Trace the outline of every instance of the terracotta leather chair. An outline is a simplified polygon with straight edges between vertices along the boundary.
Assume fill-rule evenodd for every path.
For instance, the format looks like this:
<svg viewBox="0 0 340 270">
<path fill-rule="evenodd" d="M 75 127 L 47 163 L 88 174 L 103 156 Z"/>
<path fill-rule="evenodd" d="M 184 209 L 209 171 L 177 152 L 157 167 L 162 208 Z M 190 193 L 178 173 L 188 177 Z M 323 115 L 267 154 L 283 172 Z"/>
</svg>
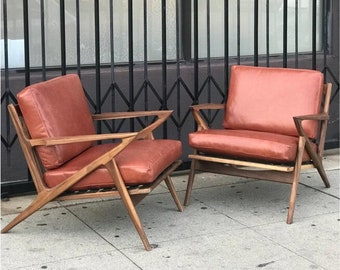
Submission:
<svg viewBox="0 0 340 270">
<path fill-rule="evenodd" d="M 192 106 L 193 115 L 198 125 L 197 131 L 189 134 L 189 145 L 194 149 L 194 153 L 189 156 L 192 161 L 184 205 L 188 205 L 192 191 L 193 184 L 196 171 L 205 171 L 257 179 L 287 183 L 291 185 L 291 192 L 287 220 L 288 224 L 292 223 L 298 185 L 300 170 L 315 167 L 318 171 L 326 187 L 330 187 L 322 162 L 327 125 L 331 88 L 331 84 L 323 84 L 323 74 L 318 71 L 311 70 L 239 66 L 232 66 L 228 96 L 226 104 L 203 104 Z M 202 112 L 225 109 L 222 127 L 218 129 L 209 128 L 205 121 Z"/>
<path fill-rule="evenodd" d="M 8 231 L 49 202 L 55 200 L 81 199 L 108 196 L 120 196 L 146 249 L 150 250 L 151 248 L 136 210 L 135 206 L 160 183 L 164 180 L 172 196 L 179 211 L 183 210 L 169 175 L 182 163 L 177 159 L 181 156 L 182 148 L 180 141 L 165 139 L 154 139 L 152 132 L 171 115 L 172 111 L 124 112 L 116 112 L 91 115 L 89 108 L 79 77 L 75 73 L 28 86 L 17 95 L 18 105 L 10 104 L 8 108 L 37 191 L 37 196 L 33 203 L 1 230 L 2 234 Z M 138 117 L 156 119 L 154 122 L 137 132 L 102 134 L 95 134 L 94 121 L 131 118 Z M 97 140 L 104 143 L 97 144 Z"/>
</svg>

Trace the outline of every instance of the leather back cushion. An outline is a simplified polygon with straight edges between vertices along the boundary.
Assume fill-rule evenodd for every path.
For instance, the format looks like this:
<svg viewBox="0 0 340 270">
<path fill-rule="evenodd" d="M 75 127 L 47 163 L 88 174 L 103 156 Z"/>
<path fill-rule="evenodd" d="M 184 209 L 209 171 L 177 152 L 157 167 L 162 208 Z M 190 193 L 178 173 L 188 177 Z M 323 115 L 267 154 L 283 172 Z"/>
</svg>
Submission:
<svg viewBox="0 0 340 270">
<path fill-rule="evenodd" d="M 277 133 L 294 136 L 298 135 L 294 124 L 293 117 L 302 115 L 315 114 L 320 112 L 320 108 L 323 88 L 323 75 L 320 71 L 296 69 L 276 68 L 241 66 L 232 66 L 228 97 L 223 124 L 223 127 L 229 129 L 240 129 L 269 132 Z M 317 123 L 310 121 L 304 121 L 303 126 L 311 139 L 317 137 Z"/>
<path fill-rule="evenodd" d="M 33 139 L 38 138 L 57 137 L 61 136 L 82 135 L 94 134 L 95 131 L 91 115 L 85 95 L 80 81 L 78 76 L 74 74 L 62 76 L 46 81 L 31 85 L 22 90 L 17 96 L 18 103 L 21 110 L 30 134 Z M 93 142 L 86 142 L 82 143 L 58 145 L 59 146 L 38 146 L 37 150 L 42 162 L 46 169 L 52 169 L 58 167 L 85 150 L 91 146 Z"/>
</svg>

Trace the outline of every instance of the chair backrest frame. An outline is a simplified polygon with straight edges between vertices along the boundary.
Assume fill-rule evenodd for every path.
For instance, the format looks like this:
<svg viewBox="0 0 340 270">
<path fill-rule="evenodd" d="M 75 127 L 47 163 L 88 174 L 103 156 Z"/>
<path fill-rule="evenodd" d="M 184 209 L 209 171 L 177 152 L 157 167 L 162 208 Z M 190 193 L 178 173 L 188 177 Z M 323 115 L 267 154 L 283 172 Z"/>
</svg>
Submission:
<svg viewBox="0 0 340 270">
<path fill-rule="evenodd" d="M 43 176 L 44 168 L 36 151 L 34 147 L 31 146 L 30 141 L 30 136 L 25 122 L 20 109 L 19 105 L 9 104 L 8 107 L 9 114 L 15 129 L 25 158 L 35 186 L 38 193 L 43 190 L 47 188 L 43 180 Z"/>
<path fill-rule="evenodd" d="M 319 126 L 320 127 L 319 131 L 318 140 L 317 145 L 318 143 L 318 154 L 322 157 L 324 152 L 324 148 L 326 137 L 326 133 L 328 124 L 328 120 L 322 120 Z M 332 85 L 331 83 L 325 83 L 323 87 L 323 101 L 321 106 L 322 108 L 322 113 L 324 113 L 329 116 L 330 101 L 331 97 Z"/>
</svg>

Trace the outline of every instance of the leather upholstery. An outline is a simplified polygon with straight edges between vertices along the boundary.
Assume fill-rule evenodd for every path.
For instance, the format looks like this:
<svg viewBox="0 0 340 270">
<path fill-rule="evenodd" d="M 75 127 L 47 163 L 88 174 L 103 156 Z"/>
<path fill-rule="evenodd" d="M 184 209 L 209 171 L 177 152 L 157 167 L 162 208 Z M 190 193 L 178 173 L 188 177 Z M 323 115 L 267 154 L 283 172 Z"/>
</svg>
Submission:
<svg viewBox="0 0 340 270">
<path fill-rule="evenodd" d="M 180 157 L 182 149 L 181 142 L 176 140 L 139 140 L 131 143 L 121 152 L 116 157 L 116 161 L 123 179 L 127 185 L 134 185 L 150 183 L 158 177 L 163 170 L 173 163 L 173 161 Z M 78 156 L 57 169 L 47 171 L 44 176 L 46 184 L 51 187 L 55 186 L 96 158 L 107 152 L 118 144 L 110 143 L 93 146 Z M 94 188 L 113 187 L 114 181 L 105 167 L 101 167 L 90 174 L 71 188 L 74 190 L 78 190 Z"/>
<path fill-rule="evenodd" d="M 28 86 L 17 95 L 18 103 L 22 112 L 31 137 L 35 139 L 40 138 L 77 135 L 84 135 L 95 134 L 95 131 L 91 115 L 79 77 L 75 74 L 71 74 Z M 88 148 L 93 144 L 90 142 L 45 147 L 44 145 L 36 148 L 43 164 L 46 169 L 56 168 Z"/>
<path fill-rule="evenodd" d="M 283 163 L 295 160 L 297 151 L 298 137 L 266 132 L 243 130 L 215 129 L 210 129 L 189 133 L 189 145 L 197 150 L 205 153 L 225 155 L 240 158 L 260 160 L 271 162 Z M 310 159 L 306 151 L 303 158 L 306 161 Z"/>
<path fill-rule="evenodd" d="M 293 116 L 313 114 L 319 113 L 323 88 L 323 74 L 318 71 L 311 70 L 255 67 L 241 66 L 232 66 L 231 75 L 225 112 L 223 127 L 227 129 L 248 130 L 277 133 L 292 136 L 298 136 L 293 120 Z M 304 121 L 303 126 L 310 138 L 316 138 L 318 125 L 315 121 Z"/>
</svg>

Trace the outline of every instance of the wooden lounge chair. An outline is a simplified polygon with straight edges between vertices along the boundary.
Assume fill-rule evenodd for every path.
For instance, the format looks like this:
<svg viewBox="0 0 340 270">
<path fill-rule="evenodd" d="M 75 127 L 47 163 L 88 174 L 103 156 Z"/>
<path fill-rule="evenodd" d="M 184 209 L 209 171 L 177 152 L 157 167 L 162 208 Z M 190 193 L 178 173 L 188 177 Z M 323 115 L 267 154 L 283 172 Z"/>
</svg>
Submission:
<svg viewBox="0 0 340 270">
<path fill-rule="evenodd" d="M 298 69 L 272 68 L 243 66 L 232 66 L 228 96 L 226 104 L 203 104 L 192 106 L 192 112 L 198 126 L 197 131 L 189 134 L 189 144 L 195 151 L 188 156 L 192 161 L 184 205 L 188 206 L 192 190 L 196 170 L 264 180 L 283 182 L 291 185 L 291 190 L 287 220 L 288 224 L 292 223 L 300 172 L 303 169 L 316 167 L 326 187 L 330 186 L 322 162 L 327 125 L 331 90 L 331 84 L 324 84 L 323 74 L 319 71 Z M 207 110 L 225 110 L 222 127 L 217 129 L 209 128 L 202 113 Z"/>
<path fill-rule="evenodd" d="M 180 141 L 165 139 L 154 139 L 152 131 L 159 126 L 171 115 L 172 111 L 124 112 L 116 112 L 91 115 L 89 108 L 79 77 L 75 73 L 28 86 L 17 95 L 18 105 L 10 104 L 8 108 L 37 191 L 37 197 L 27 208 L 0 231 L 4 233 L 8 231 L 52 200 L 65 200 L 120 196 L 137 231 L 146 250 L 150 250 L 151 246 L 144 231 L 142 224 L 134 206 L 139 202 L 164 180 L 172 196 L 179 211 L 183 210 L 171 179 L 169 175 L 179 166 L 182 147 Z M 156 120 L 137 132 L 102 134 L 96 134 L 93 121 L 116 120 L 145 117 Z M 103 143 L 97 144 L 98 140 Z"/>
</svg>

